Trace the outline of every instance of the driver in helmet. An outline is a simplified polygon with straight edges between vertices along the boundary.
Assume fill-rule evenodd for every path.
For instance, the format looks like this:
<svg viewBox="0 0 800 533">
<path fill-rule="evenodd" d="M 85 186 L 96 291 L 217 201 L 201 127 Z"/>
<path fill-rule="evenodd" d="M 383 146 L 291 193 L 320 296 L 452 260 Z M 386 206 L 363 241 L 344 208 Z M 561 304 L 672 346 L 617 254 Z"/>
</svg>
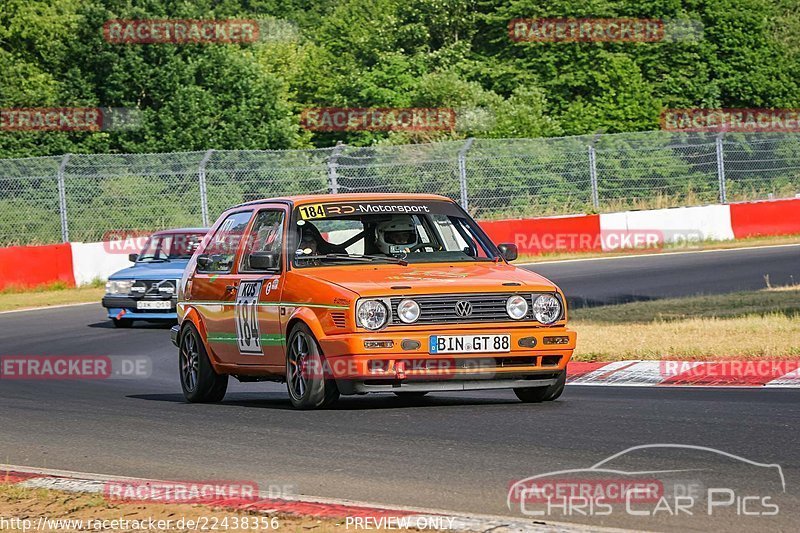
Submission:
<svg viewBox="0 0 800 533">
<path fill-rule="evenodd" d="M 391 256 L 407 253 L 418 243 L 418 237 L 415 225 L 412 217 L 407 215 L 395 216 L 390 220 L 379 223 L 376 228 L 376 246 L 385 254 Z"/>
</svg>

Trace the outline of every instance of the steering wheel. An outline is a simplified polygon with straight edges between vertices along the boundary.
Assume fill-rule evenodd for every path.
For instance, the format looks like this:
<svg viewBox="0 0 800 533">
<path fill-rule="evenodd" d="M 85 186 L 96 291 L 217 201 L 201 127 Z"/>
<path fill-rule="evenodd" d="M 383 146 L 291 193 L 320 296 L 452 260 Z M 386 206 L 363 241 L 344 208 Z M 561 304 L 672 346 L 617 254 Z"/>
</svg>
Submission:
<svg viewBox="0 0 800 533">
<path fill-rule="evenodd" d="M 430 243 L 419 243 L 409 248 L 409 252 L 417 252 L 425 248 L 430 248 L 434 250 L 435 250 L 435 247 Z"/>
</svg>

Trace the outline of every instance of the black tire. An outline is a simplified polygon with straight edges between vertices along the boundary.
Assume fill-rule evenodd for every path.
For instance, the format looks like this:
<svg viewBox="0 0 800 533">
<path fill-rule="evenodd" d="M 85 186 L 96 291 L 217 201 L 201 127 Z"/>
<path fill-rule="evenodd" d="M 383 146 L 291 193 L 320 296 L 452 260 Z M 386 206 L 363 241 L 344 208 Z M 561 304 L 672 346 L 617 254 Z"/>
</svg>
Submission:
<svg viewBox="0 0 800 533">
<path fill-rule="evenodd" d="M 339 397 L 339 391 L 326 363 L 324 356 L 310 328 L 302 323 L 298 323 L 291 331 L 288 338 L 286 357 L 286 378 L 287 388 L 292 406 L 298 409 L 315 409 L 324 408 L 333 404 Z"/>
<path fill-rule="evenodd" d="M 213 403 L 222 401 L 226 393 L 228 382 L 228 375 L 221 375 L 216 373 L 211 365 L 205 348 L 195 327 L 190 324 L 183 328 L 180 339 L 179 358 L 179 371 L 182 390 L 186 400 L 192 403 Z"/>
<path fill-rule="evenodd" d="M 545 401 L 552 401 L 560 397 L 563 392 L 566 382 L 566 369 L 558 375 L 555 383 L 549 386 L 530 388 L 517 388 L 513 389 L 517 397 L 524 403 L 537 403 Z"/>
<path fill-rule="evenodd" d="M 112 322 L 115 328 L 129 328 L 133 325 L 133 320 L 131 319 L 120 319 L 114 318 L 113 317 Z"/>
</svg>

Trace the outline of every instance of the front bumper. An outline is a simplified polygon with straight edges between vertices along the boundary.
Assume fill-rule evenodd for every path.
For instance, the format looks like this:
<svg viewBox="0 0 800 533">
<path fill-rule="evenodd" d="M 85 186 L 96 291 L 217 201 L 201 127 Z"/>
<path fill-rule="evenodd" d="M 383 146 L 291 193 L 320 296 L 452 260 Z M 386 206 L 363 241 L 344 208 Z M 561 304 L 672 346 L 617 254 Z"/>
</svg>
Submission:
<svg viewBox="0 0 800 533">
<path fill-rule="evenodd" d="M 337 380 L 337 386 L 342 394 L 360 394 L 374 392 L 444 392 L 478 390 L 487 390 L 517 388 L 535 388 L 553 385 L 557 381 L 557 377 L 543 376 L 526 379 L 463 380 L 447 381 L 430 381 L 408 382 L 398 381 L 394 382 L 346 381 Z"/>
<path fill-rule="evenodd" d="M 565 369 L 575 347 L 576 333 L 563 327 L 552 328 L 488 329 L 448 330 L 434 333 L 438 335 L 467 335 L 508 334 L 511 338 L 511 349 L 507 352 L 431 354 L 428 349 L 431 332 L 385 330 L 378 333 L 361 333 L 331 336 L 321 339 L 320 344 L 326 356 L 326 374 L 336 380 L 341 392 L 345 394 L 386 391 L 448 391 L 550 386 Z M 366 349 L 364 343 L 368 341 L 392 341 L 392 348 Z M 559 337 L 560 344 L 545 343 L 547 338 Z"/>
<path fill-rule="evenodd" d="M 127 319 L 152 320 L 177 320 L 176 304 L 177 300 L 173 298 L 169 300 L 149 299 L 137 299 L 126 296 L 115 296 L 105 295 L 102 300 L 102 306 L 108 310 L 108 318 L 114 318 L 123 317 Z M 137 301 L 170 301 L 170 309 L 145 310 L 137 309 Z"/>
</svg>

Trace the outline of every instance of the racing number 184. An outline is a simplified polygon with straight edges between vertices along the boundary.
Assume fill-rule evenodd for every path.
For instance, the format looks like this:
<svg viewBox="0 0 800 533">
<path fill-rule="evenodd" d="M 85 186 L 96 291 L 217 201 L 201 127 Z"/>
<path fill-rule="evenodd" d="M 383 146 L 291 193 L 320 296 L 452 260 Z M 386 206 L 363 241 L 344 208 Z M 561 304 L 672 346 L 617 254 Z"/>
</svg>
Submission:
<svg viewBox="0 0 800 533">
<path fill-rule="evenodd" d="M 299 208 L 302 220 L 303 219 L 325 218 L 325 206 L 322 204 L 315 204 L 313 205 L 303 206 Z"/>
<path fill-rule="evenodd" d="M 258 305 L 262 282 L 260 281 L 244 282 L 240 283 L 235 305 L 235 318 L 238 348 L 241 353 L 261 355 L 260 334 L 258 320 Z"/>
</svg>

